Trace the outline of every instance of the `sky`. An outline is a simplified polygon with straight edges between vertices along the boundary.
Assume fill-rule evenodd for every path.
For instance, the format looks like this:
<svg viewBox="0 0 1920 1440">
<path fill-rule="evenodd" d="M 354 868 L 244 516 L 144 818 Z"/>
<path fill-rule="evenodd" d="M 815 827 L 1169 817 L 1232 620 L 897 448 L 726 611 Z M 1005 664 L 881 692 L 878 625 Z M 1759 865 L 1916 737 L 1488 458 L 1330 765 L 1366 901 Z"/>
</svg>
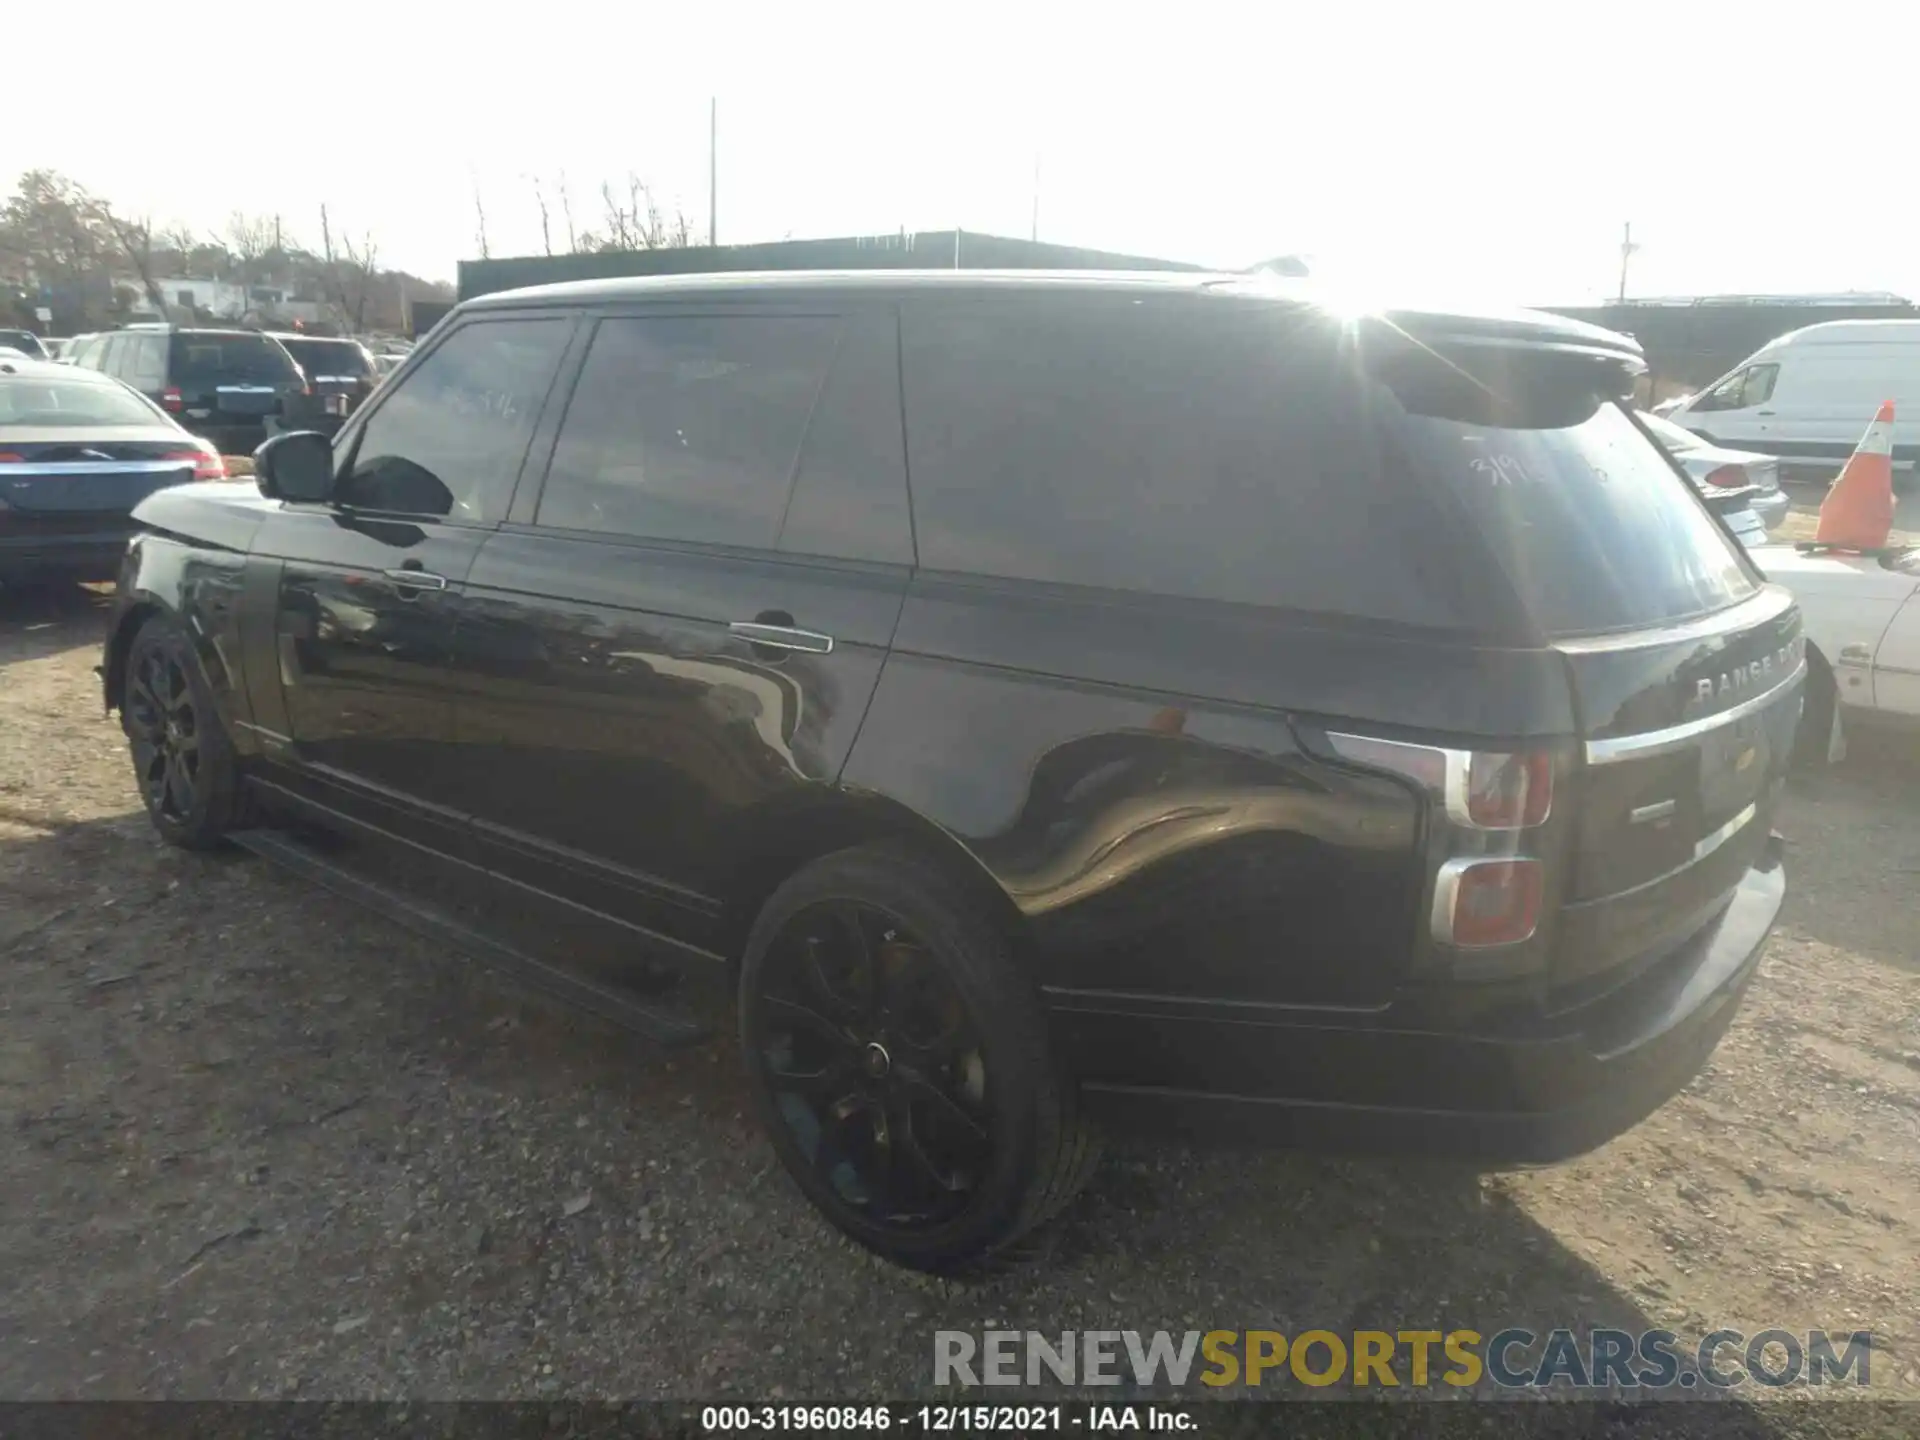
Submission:
<svg viewBox="0 0 1920 1440">
<path fill-rule="evenodd" d="M 717 103 L 718 223 L 722 243 L 960 228 L 1021 236 L 1046 240 L 1237 268 L 1284 253 L 1309 255 L 1317 274 L 1353 290 L 1560 305 L 1597 301 L 1618 288 L 1623 225 L 1633 228 L 1629 295 L 1889 290 L 1920 298 L 1910 144 L 1919 116 L 1920 7 L 1851 4 L 1565 3 L 1134 5 L 624 3 L 330 0 L 328 5 L 156 11 L 149 0 L 8 7 L 7 48 L 44 82 L 45 111 L 16 82 L 0 130 L 0 188 L 29 167 L 58 168 L 128 213 L 217 233 L 234 211 L 280 216 L 286 233 L 317 249 L 322 202 L 336 228 L 377 242 L 381 263 L 442 280 L 477 253 L 480 209 L 493 256 L 542 251 L 536 183 L 547 193 L 557 249 L 565 247 L 557 196 L 564 185 L 580 228 L 598 228 L 601 183 L 636 176 L 706 229 L 709 102 Z"/>
</svg>

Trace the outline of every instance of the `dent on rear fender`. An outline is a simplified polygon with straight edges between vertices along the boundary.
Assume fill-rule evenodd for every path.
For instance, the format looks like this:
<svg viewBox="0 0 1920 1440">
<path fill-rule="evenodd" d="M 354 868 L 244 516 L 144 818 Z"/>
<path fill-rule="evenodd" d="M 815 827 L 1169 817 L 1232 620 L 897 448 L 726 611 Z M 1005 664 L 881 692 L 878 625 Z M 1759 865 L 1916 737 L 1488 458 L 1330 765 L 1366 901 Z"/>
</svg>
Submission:
<svg viewBox="0 0 1920 1440">
<path fill-rule="evenodd" d="M 1172 705 L 1161 699 L 895 655 L 889 662 L 846 773 L 850 785 L 893 798 L 953 836 L 995 880 L 1024 920 L 1047 986 L 1288 1003 L 1373 1003 L 1383 998 L 1405 960 L 1417 899 L 1418 802 L 1394 781 L 1339 772 L 1303 751 L 1283 715 Z"/>
</svg>

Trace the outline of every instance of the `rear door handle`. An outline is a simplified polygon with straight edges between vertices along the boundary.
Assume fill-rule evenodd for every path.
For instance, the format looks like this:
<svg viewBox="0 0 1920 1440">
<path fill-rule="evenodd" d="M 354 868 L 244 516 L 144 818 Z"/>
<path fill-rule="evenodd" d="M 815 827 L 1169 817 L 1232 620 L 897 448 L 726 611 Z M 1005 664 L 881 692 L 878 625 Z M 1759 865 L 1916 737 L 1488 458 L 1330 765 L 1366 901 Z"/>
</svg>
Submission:
<svg viewBox="0 0 1920 1440">
<path fill-rule="evenodd" d="M 405 588 L 423 590 L 445 590 L 449 582 L 444 576 L 415 568 L 395 568 L 382 571 L 384 577 L 398 586 Z"/>
<path fill-rule="evenodd" d="M 731 622 L 729 628 L 731 633 L 755 646 L 778 650 L 818 654 L 830 654 L 835 646 L 831 636 L 801 629 L 792 626 L 755 622 Z"/>
</svg>

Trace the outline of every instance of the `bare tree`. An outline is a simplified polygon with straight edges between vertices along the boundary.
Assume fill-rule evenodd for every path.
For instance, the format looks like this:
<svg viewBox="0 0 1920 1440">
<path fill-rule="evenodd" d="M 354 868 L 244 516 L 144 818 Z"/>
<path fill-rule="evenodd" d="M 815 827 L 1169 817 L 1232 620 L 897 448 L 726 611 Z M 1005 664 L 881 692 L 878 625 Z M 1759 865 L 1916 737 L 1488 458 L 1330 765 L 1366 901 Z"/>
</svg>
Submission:
<svg viewBox="0 0 1920 1440">
<path fill-rule="evenodd" d="M 540 218 L 541 231 L 544 253 L 550 257 L 553 253 L 550 229 L 550 218 L 542 184 L 538 176 L 532 176 L 531 181 Z"/>
<path fill-rule="evenodd" d="M 559 198 L 566 227 L 569 253 L 581 253 L 582 247 L 576 232 L 570 200 L 570 193 L 564 169 L 558 176 Z"/>
<path fill-rule="evenodd" d="M 646 250 L 689 247 L 694 241 L 691 221 L 677 206 L 670 216 L 664 211 L 648 185 L 630 172 L 626 180 L 624 198 L 615 190 L 611 182 L 603 182 L 600 192 L 603 204 L 604 237 L 587 237 L 593 244 L 582 243 L 582 249 L 625 250 Z"/>
<path fill-rule="evenodd" d="M 126 260 L 134 269 L 148 300 L 163 320 L 169 313 L 166 300 L 156 281 L 153 260 L 153 229 L 149 219 L 124 219 L 116 215 L 106 201 L 91 201 L 94 211 L 110 231 Z"/>
<path fill-rule="evenodd" d="M 280 248 L 278 220 L 272 217 L 252 216 L 236 210 L 230 217 L 220 237 L 237 265 L 243 282 L 251 284 L 265 278 L 265 261 Z"/>
<path fill-rule="evenodd" d="M 491 259 L 488 238 L 486 214 L 477 182 L 474 187 L 474 201 L 478 223 L 476 236 L 481 259 Z"/>
<path fill-rule="evenodd" d="M 370 233 L 364 234 L 358 247 L 343 232 L 337 252 L 327 206 L 320 207 L 324 271 L 330 301 L 351 333 L 356 333 L 364 327 L 366 310 L 375 275 L 378 249 Z"/>
</svg>

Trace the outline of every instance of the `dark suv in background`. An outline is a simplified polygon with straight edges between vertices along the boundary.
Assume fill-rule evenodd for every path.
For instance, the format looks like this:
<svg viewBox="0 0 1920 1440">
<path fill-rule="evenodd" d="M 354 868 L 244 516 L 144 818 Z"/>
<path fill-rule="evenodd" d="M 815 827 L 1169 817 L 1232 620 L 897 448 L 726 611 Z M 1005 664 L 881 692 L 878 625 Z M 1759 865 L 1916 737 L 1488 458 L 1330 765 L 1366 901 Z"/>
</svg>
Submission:
<svg viewBox="0 0 1920 1440">
<path fill-rule="evenodd" d="M 330 434 L 371 395 L 379 379 L 372 357 L 358 340 L 342 337 L 319 337 L 296 333 L 274 333 L 273 337 L 302 369 L 308 392 L 289 403 L 280 419 L 278 428 L 291 430 L 304 428 Z"/>
<path fill-rule="evenodd" d="M 155 826 L 185 847 L 232 837 L 464 946 L 663 1041 L 698 1037 L 684 998 L 703 976 L 729 986 L 758 1111 L 795 1183 L 842 1230 L 898 1262 L 941 1271 L 1004 1252 L 1067 1201 L 1089 1167 L 1093 1116 L 1268 1140 L 1539 1162 L 1580 1154 L 1636 1122 L 1695 1075 L 1734 1015 L 1785 893 L 1773 821 L 1802 699 L 1801 622 L 1636 421 L 1626 401 L 1642 361 L 1631 339 L 1541 314 L 1334 311 L 1284 284 L 1237 277 L 953 273 L 606 280 L 495 295 L 463 304 L 335 439 L 289 433 L 258 452 L 259 491 L 188 485 L 142 504 L 103 667 Z"/>
<path fill-rule="evenodd" d="M 253 331 L 137 325 L 92 336 L 82 342 L 69 363 L 107 373 L 152 399 L 190 431 L 208 437 L 226 454 L 247 454 L 267 436 L 267 421 L 300 404 L 309 386 L 289 353 L 273 337 Z"/>
</svg>

